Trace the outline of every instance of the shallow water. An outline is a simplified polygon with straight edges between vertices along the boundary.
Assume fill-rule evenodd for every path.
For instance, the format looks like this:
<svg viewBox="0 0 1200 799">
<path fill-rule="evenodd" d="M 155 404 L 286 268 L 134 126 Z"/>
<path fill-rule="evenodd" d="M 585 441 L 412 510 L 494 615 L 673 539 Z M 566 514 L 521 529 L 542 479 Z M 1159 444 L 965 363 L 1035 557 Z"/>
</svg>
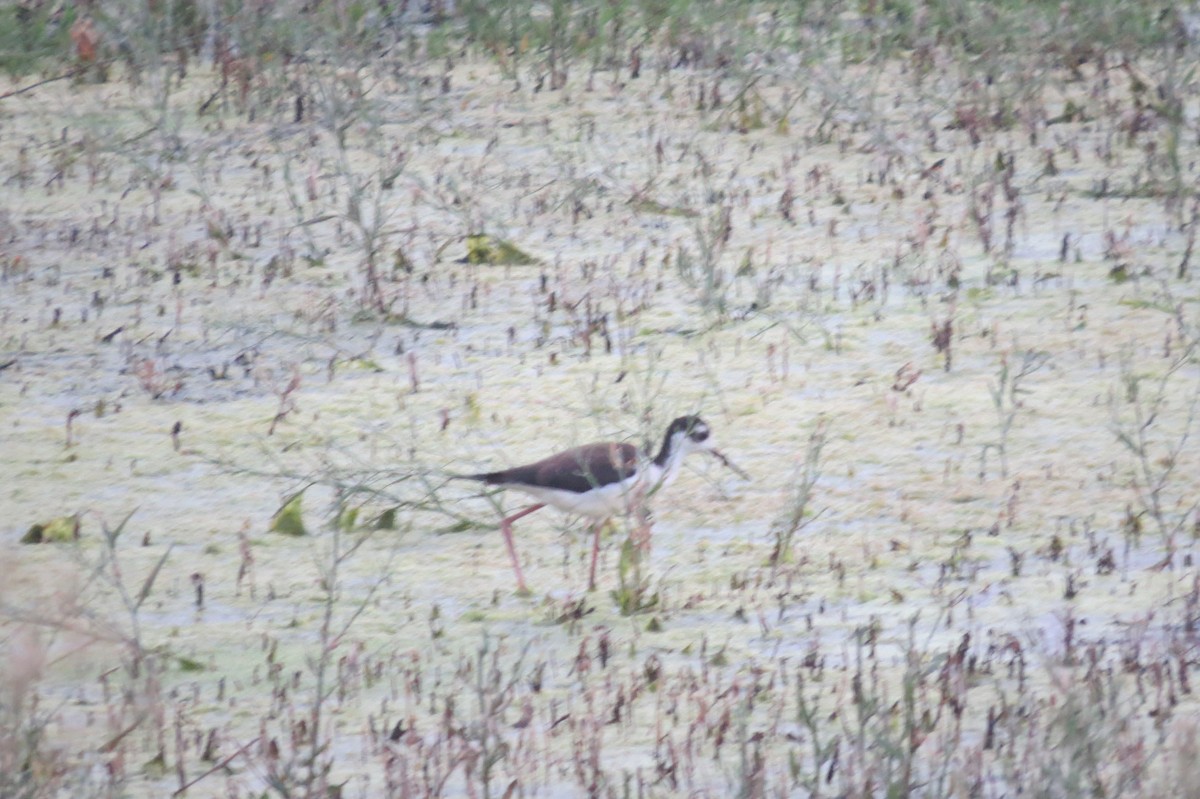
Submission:
<svg viewBox="0 0 1200 799">
<path fill-rule="evenodd" d="M 1199 462 L 1188 445 L 1162 486 L 1164 517 L 1179 522 L 1173 560 L 1148 516 L 1137 534 L 1125 525 L 1145 474 L 1117 438 L 1110 404 L 1136 375 L 1146 398 L 1184 345 L 1164 308 L 1179 304 L 1196 333 L 1194 284 L 1150 279 L 1172 274 L 1187 243 L 1156 200 L 1086 195 L 1094 178 L 1133 172 L 1138 152 L 1112 167 L 1086 154 L 1048 190 L 1036 178 L 1042 153 L 997 132 L 974 152 L 962 132 L 942 131 L 942 151 L 917 151 L 878 186 L 869 131 L 839 130 L 840 145 L 804 137 L 816 110 L 801 102 L 788 137 L 768 129 L 744 135 L 711 126 L 687 98 L 644 81 L 618 102 L 601 92 L 517 93 L 490 62 L 458 65 L 449 97 L 424 98 L 452 122 L 432 129 L 396 84 L 377 92 L 384 141 L 402 142 L 408 159 L 395 189 L 378 194 L 387 215 L 383 289 L 407 322 L 362 313 L 363 264 L 334 143 L 320 132 L 291 130 L 282 149 L 236 111 L 200 120 L 185 110 L 212 91 L 214 76 L 197 70 L 179 93 L 185 157 L 143 173 L 153 143 L 107 146 L 139 130 L 142 96 L 127 85 L 51 85 L 1 110 L 7 131 L 0 171 L 16 172 L 15 142 L 33 143 L 33 180 L 5 191 L 0 323 L 0 471 L 0 599 L 9 654 L 32 627 L 44 655 L 37 682 L 51 739 L 94 785 L 113 767 L 128 795 L 160 795 L 211 766 L 196 759 L 213 730 L 231 769 L 198 783 L 194 795 L 259 793 L 272 758 L 250 742 L 262 734 L 297 756 L 305 750 L 295 724 L 314 704 L 335 491 L 364 504 L 359 523 L 399 504 L 397 530 L 377 530 L 339 568 L 333 605 L 329 757 L 347 795 L 380 796 L 389 764 L 441 763 L 447 795 L 472 795 L 479 775 L 451 765 L 482 727 L 508 748 L 493 786 L 521 778 L 530 796 L 584 791 L 594 767 L 607 787 L 658 780 L 650 795 L 728 796 L 757 733 L 770 786 L 793 791 L 788 758 L 814 769 L 795 713 L 797 672 L 817 684 L 827 734 L 851 743 L 852 698 L 865 668 L 888 706 L 915 669 L 932 681 L 967 635 L 981 671 L 970 678 L 963 744 L 985 759 L 978 735 L 1000 695 L 1041 707 L 1056 703 L 1054 670 L 1073 668 L 1091 646 L 1113 673 L 1132 675 L 1184 645 L 1196 575 L 1189 509 Z M 659 605 L 624 617 L 614 600 L 622 526 L 605 535 L 598 593 L 585 592 L 588 542 L 579 523 L 547 510 L 518 522 L 516 540 L 533 596 L 516 597 L 494 505 L 446 475 L 529 460 L 596 438 L 657 442 L 669 418 L 700 411 L 751 482 L 696 460 L 659 499 L 645 578 Z M 998 151 L 1015 151 L 1022 205 L 1011 253 L 984 253 L 966 203 Z M 159 663 L 155 686 L 126 674 L 130 619 L 102 561 L 101 531 L 135 510 L 117 548 L 124 588 L 134 595 L 170 548 L 138 614 L 140 643 Z M 772 525 L 788 512 L 815 419 L 830 423 L 819 476 L 792 562 L 771 569 Z M 1200 380 L 1194 357 L 1172 372 L 1150 431 L 1153 467 L 1197 423 L 1191 408 Z M 697 258 L 724 206 L 732 224 L 714 267 L 724 318 L 676 268 L 681 247 Z M 507 237 L 541 262 L 513 267 L 462 264 L 467 233 Z M 29 547 L 16 543 L 32 523 L 80 513 L 79 544 Z M 308 538 L 270 533 L 269 520 L 287 497 L 312 483 L 303 500 Z M 73 145 L 102 164 L 95 186 L 77 164 L 60 185 L 48 179 L 56 152 Z M 992 392 L 1026 349 L 1048 356 L 997 409 Z M 367 125 L 351 130 L 351 168 L 368 172 L 382 157 Z M 484 646 L 512 687 L 478 699 L 479 652 Z M 953 320 L 951 369 L 931 344 L 931 324 Z M 148 693 L 126 705 L 104 693 L 101 674 Z M 143 702 L 153 720 L 102 753 Z M 958 151 L 943 180 L 919 176 L 947 147 Z M 918 99 L 897 85 L 901 105 L 879 124 L 896 127 Z M 636 195 L 700 216 L 638 211 Z M 391 743 L 370 734 L 402 720 L 414 730 Z M 789 182 L 796 196 L 791 223 L 776 210 Z M 1029 682 L 1013 677 L 1014 651 L 1028 662 Z M 1135 279 L 1117 283 L 1109 272 L 1125 260 Z M 680 759 L 673 787 L 663 771 L 670 751 Z M 197 610 L 192 575 L 203 577 L 206 603 Z M 414 271 L 390 271 L 400 249 Z M 1195 703 L 1179 690 L 1177 716 Z M 163 750 L 166 771 L 147 765 Z"/>
</svg>

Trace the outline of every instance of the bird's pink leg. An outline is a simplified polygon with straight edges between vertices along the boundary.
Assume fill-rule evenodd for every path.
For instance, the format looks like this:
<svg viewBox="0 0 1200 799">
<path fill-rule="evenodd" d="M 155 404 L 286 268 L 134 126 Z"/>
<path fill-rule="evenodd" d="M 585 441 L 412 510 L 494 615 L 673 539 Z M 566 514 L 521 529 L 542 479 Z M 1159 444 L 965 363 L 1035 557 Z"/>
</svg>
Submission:
<svg viewBox="0 0 1200 799">
<path fill-rule="evenodd" d="M 649 551 L 651 540 L 651 523 L 648 516 L 639 516 L 635 542 L 642 551 Z"/>
<path fill-rule="evenodd" d="M 518 591 L 522 593 L 528 592 L 513 541 L 511 523 L 544 507 L 544 503 L 539 503 L 503 519 L 501 523 L 501 529 L 509 555 L 517 577 Z"/>
<path fill-rule="evenodd" d="M 650 547 L 651 531 L 651 524 L 649 510 L 644 500 L 644 496 L 639 496 L 633 508 L 633 513 L 636 520 L 636 529 L 632 538 L 635 544 L 644 551 L 648 551 Z"/>
<path fill-rule="evenodd" d="M 593 541 L 589 577 L 588 591 L 594 591 L 596 588 L 596 572 L 599 549 L 600 549 L 600 537 L 602 529 L 607 520 L 594 523 L 593 528 Z"/>
</svg>

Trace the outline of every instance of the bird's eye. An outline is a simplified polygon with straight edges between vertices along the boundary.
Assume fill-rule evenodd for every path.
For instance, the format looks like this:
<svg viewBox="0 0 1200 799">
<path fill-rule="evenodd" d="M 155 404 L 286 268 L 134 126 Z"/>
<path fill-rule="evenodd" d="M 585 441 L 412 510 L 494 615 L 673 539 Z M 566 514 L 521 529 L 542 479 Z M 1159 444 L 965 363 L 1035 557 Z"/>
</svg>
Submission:
<svg viewBox="0 0 1200 799">
<path fill-rule="evenodd" d="M 710 433 L 709 429 L 705 428 L 696 428 L 691 433 L 690 437 L 697 442 L 703 442 L 709 437 Z"/>
</svg>

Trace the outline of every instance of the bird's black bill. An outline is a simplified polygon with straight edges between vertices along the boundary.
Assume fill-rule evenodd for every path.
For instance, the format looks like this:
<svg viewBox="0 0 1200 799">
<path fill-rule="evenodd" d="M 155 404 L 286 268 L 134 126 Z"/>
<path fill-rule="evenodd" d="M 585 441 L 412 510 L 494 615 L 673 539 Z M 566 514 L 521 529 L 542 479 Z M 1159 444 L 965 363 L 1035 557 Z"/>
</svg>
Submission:
<svg viewBox="0 0 1200 799">
<path fill-rule="evenodd" d="M 709 449 L 704 451 L 706 451 L 721 462 L 725 466 L 733 471 L 745 480 L 750 480 L 750 475 L 736 465 L 726 456 L 718 450 L 714 449 Z"/>
</svg>

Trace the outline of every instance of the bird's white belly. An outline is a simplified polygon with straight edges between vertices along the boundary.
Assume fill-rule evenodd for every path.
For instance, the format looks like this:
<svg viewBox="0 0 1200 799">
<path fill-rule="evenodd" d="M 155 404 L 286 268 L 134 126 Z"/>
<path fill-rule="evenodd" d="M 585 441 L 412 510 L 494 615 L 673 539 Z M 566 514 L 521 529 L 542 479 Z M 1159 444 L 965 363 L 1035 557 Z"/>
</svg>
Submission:
<svg viewBox="0 0 1200 799">
<path fill-rule="evenodd" d="M 521 491 L 541 502 L 569 513 L 587 516 L 599 520 L 615 515 L 628 513 L 637 497 L 638 482 L 635 476 L 624 481 L 594 488 L 586 492 L 579 493 L 557 489 L 519 484 L 513 484 L 505 487 Z"/>
</svg>

